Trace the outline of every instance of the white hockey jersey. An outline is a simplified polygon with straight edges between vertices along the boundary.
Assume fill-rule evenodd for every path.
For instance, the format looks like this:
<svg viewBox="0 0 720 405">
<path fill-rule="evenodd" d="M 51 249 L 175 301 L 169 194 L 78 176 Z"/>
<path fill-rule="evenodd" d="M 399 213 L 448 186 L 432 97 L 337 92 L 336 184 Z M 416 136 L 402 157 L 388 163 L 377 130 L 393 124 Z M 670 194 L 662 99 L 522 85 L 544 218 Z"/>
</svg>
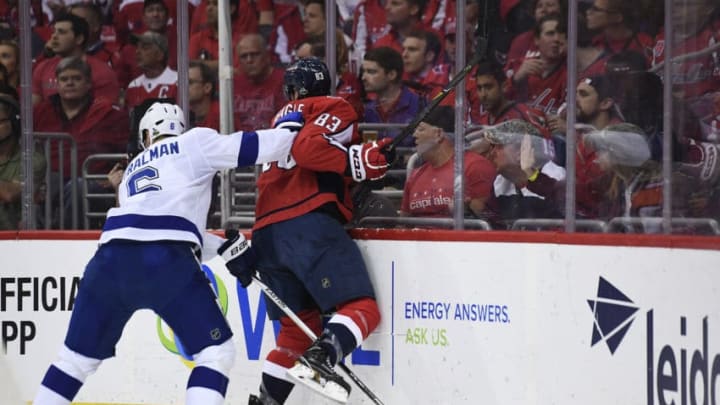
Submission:
<svg viewBox="0 0 720 405">
<path fill-rule="evenodd" d="M 243 166 L 267 163 L 287 158 L 296 134 L 286 129 L 272 129 L 222 135 L 209 128 L 194 128 L 180 136 L 168 137 L 153 144 L 131 161 L 125 170 L 118 194 L 119 206 L 109 210 L 99 243 L 102 244 L 114 239 L 122 239 L 144 241 L 168 240 L 193 242 L 199 246 L 203 246 L 203 237 L 206 227 L 206 219 L 211 199 L 212 180 L 217 171 Z"/>
</svg>

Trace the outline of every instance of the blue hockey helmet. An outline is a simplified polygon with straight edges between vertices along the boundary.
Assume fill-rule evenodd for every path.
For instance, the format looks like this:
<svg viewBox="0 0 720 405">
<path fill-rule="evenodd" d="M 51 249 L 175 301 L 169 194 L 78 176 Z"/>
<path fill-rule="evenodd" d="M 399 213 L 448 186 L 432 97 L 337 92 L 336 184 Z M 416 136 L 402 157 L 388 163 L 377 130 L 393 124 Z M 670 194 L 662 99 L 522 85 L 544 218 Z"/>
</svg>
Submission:
<svg viewBox="0 0 720 405">
<path fill-rule="evenodd" d="M 299 98 L 330 95 L 330 77 L 328 69 L 324 62 L 317 58 L 313 57 L 300 59 L 285 70 L 283 88 L 286 98 L 291 100 L 294 95 L 295 91 L 297 91 Z"/>
</svg>

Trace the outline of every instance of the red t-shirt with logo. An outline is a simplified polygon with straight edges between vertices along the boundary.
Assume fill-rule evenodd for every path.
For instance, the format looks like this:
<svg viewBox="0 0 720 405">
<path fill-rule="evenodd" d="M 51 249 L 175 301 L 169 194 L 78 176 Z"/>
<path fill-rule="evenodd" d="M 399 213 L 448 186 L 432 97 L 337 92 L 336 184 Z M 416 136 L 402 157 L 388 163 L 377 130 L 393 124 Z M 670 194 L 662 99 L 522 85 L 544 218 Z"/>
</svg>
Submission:
<svg viewBox="0 0 720 405">
<path fill-rule="evenodd" d="M 454 196 L 454 157 L 437 168 L 427 162 L 412 172 L 407 181 L 404 189 L 401 210 L 413 216 L 432 217 L 450 217 L 452 213 L 451 206 Z M 464 174 L 465 199 L 490 198 L 493 192 L 493 182 L 497 174 L 495 168 L 491 162 L 477 153 L 468 151 L 464 156 Z"/>
</svg>

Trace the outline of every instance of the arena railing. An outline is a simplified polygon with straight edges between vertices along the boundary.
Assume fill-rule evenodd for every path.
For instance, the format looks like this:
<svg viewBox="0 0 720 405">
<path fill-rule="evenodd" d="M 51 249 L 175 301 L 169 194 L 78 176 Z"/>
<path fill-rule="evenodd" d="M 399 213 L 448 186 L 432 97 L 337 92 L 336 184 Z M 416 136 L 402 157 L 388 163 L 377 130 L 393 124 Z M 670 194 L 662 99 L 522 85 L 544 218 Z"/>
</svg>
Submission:
<svg viewBox="0 0 720 405">
<path fill-rule="evenodd" d="M 45 229 L 51 229 L 55 223 L 59 229 L 65 229 L 66 221 L 65 215 L 66 211 L 64 194 L 65 196 L 66 186 L 64 169 L 65 149 L 68 144 L 70 149 L 70 180 L 69 184 L 70 190 L 70 197 L 71 229 L 78 229 L 78 205 L 77 174 L 77 144 L 70 134 L 59 132 L 34 132 L 33 137 L 35 141 L 41 144 L 46 162 L 45 183 L 45 194 L 42 219 L 42 224 Z M 51 147 L 54 141 L 58 147 L 57 163 L 58 171 L 52 172 L 52 163 L 55 156 L 51 156 Z M 57 198 L 58 206 L 58 222 L 53 222 L 53 197 Z M 53 192 L 57 187 L 57 195 Z"/>
<path fill-rule="evenodd" d="M 516 231 L 558 231 L 563 232 L 565 227 L 566 222 L 565 219 L 553 218 L 525 218 L 514 220 L 511 226 L 511 230 Z M 608 224 L 603 220 L 575 219 L 576 228 L 576 232 L 607 233 L 609 228 Z"/>
<path fill-rule="evenodd" d="M 608 222 L 609 232 L 628 233 L 663 234 L 663 217 L 617 217 L 612 219 Z M 720 227 L 717 220 L 710 218 L 697 218 L 671 217 L 670 221 L 672 233 L 699 235 L 701 234 L 712 235 L 720 235 Z"/>
<path fill-rule="evenodd" d="M 113 189 L 108 189 L 110 192 L 99 192 L 98 187 L 91 191 L 90 182 L 98 182 L 107 181 L 107 172 L 95 173 L 90 173 L 91 164 L 98 161 L 111 163 L 115 163 L 123 160 L 127 158 L 127 154 L 118 153 L 116 154 L 95 154 L 88 156 L 82 165 L 82 184 L 81 188 L 82 200 L 82 213 L 84 229 L 91 229 L 90 223 L 91 219 L 104 219 L 107 215 L 107 210 L 103 209 L 99 211 L 91 211 L 91 201 L 116 200 L 116 194 Z"/>
<path fill-rule="evenodd" d="M 359 227 L 401 227 L 438 228 L 453 229 L 455 223 L 453 218 L 417 217 L 390 217 L 368 216 L 359 219 Z M 479 219 L 463 219 L 464 229 L 473 230 L 493 230 L 487 221 Z"/>
</svg>

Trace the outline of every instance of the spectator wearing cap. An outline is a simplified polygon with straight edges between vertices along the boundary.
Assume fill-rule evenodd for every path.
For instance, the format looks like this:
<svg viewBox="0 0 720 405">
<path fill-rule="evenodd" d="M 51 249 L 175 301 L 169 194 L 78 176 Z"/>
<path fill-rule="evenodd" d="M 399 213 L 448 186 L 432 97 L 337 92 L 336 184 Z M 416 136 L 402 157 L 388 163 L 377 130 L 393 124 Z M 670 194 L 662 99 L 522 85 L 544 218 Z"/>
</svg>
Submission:
<svg viewBox="0 0 720 405">
<path fill-rule="evenodd" d="M 610 124 L 623 122 L 622 115 L 618 107 L 615 102 L 614 88 L 617 84 L 610 81 L 608 77 L 604 75 L 597 75 L 580 80 L 576 88 L 576 103 L 577 123 L 590 125 L 595 129 L 602 129 Z M 549 126 L 552 132 L 565 133 L 566 125 L 564 118 L 561 116 L 554 116 L 549 119 Z"/>
<path fill-rule="evenodd" d="M 596 218 L 599 214 L 597 204 L 607 190 L 609 182 L 607 172 L 600 169 L 596 163 L 596 156 L 593 150 L 587 149 L 582 142 L 582 138 L 588 131 L 601 130 L 612 124 L 618 124 L 624 122 L 614 101 L 613 90 L 616 84 L 610 81 L 607 76 L 601 75 L 582 79 L 576 87 L 576 120 L 580 127 L 576 130 L 577 150 L 575 155 L 576 175 L 576 195 L 578 215 L 589 218 Z M 554 116 L 549 119 L 549 127 L 554 134 L 565 134 L 566 128 L 566 123 L 563 116 Z M 564 143 L 556 145 L 558 149 L 564 150 Z"/>
<path fill-rule="evenodd" d="M 662 166 L 651 158 L 651 150 L 645 133 L 637 126 L 627 123 L 609 125 L 601 130 L 588 132 L 583 138 L 584 145 L 595 153 L 598 166 L 610 176 L 609 188 L 599 203 L 599 218 L 607 220 L 617 217 L 662 217 L 663 195 L 663 183 Z M 679 171 L 673 170 L 672 182 L 673 196 L 673 216 L 686 216 L 688 207 L 686 198 L 694 191 L 697 184 L 696 179 Z M 646 227 L 645 232 L 660 232 L 661 229 L 650 230 Z"/>
<path fill-rule="evenodd" d="M 164 35 L 151 31 L 147 31 L 142 34 L 134 37 L 137 45 L 135 49 L 135 62 L 142 73 L 132 80 L 128 86 L 125 97 L 125 107 L 130 110 L 147 98 L 176 98 L 178 77 L 177 72 L 170 67 L 167 62 L 169 53 L 167 40 Z"/>
<path fill-rule="evenodd" d="M 538 50 L 537 55 L 527 55 L 516 70 L 511 69 L 506 71 L 508 78 L 508 97 L 517 101 L 528 103 L 532 107 L 543 110 L 547 114 L 555 114 L 559 108 L 564 103 L 566 94 L 567 70 L 565 53 L 566 37 L 565 21 L 560 15 L 552 14 L 544 17 L 537 23 L 534 31 L 535 35 L 534 40 Z"/>
<path fill-rule="evenodd" d="M 393 49 L 388 47 L 378 47 L 370 50 L 366 53 L 362 67 L 362 79 L 365 90 L 372 98 L 365 106 L 364 122 L 375 123 L 398 123 L 405 124 L 411 122 L 427 104 L 427 100 L 417 93 L 412 91 L 402 82 L 403 70 L 403 61 L 401 55 Z M 396 129 L 379 131 L 378 138 L 395 137 L 401 132 Z M 414 145 L 414 138 L 408 137 L 398 145 L 408 147 Z"/>
<path fill-rule="evenodd" d="M 89 37 L 89 30 L 87 22 L 82 18 L 72 14 L 62 14 L 56 18 L 53 27 L 53 33 L 48 45 L 55 55 L 38 63 L 33 70 L 32 81 L 32 97 L 34 105 L 57 93 L 57 83 L 55 73 L 57 66 L 64 57 L 83 57 L 92 70 L 92 92 L 95 98 L 104 98 L 114 104 L 118 101 L 120 90 L 116 74 L 101 60 L 93 56 L 84 54 Z"/>
<path fill-rule="evenodd" d="M 20 110 L 14 88 L 7 86 L 0 86 L 0 230 L 14 230 L 21 229 L 21 198 L 24 181 L 22 151 L 20 144 Z M 46 163 L 43 154 L 35 151 L 33 155 L 33 184 L 35 189 L 36 197 L 40 198 L 39 191 L 43 188 Z"/>
<path fill-rule="evenodd" d="M 490 211 L 496 215 L 489 220 L 496 226 L 511 225 L 511 221 L 522 218 L 562 218 L 564 184 L 560 183 L 565 180 L 565 169 L 553 163 L 554 149 L 551 141 L 541 133 L 537 127 L 525 121 L 513 119 L 491 127 L 472 132 L 465 136 L 470 143 L 470 149 L 486 157 L 494 166 L 498 173 L 493 182 L 493 197 L 489 203 Z"/>
<path fill-rule="evenodd" d="M 160 34 L 165 37 L 166 48 L 168 53 L 167 60 L 167 65 L 176 71 L 177 67 L 177 36 L 176 29 L 172 26 L 170 10 L 164 0 L 145 0 L 143 4 L 143 12 L 142 16 L 143 24 L 141 30 L 133 30 L 129 35 L 127 42 L 120 50 L 120 55 L 121 59 L 119 65 L 116 70 L 120 83 L 123 88 L 127 88 L 128 83 L 142 73 L 142 69 L 137 64 L 133 63 L 135 59 L 138 36 L 147 32 L 152 32 Z M 174 7 L 174 0 L 170 0 Z"/>
<path fill-rule="evenodd" d="M 404 188 L 400 214 L 404 216 L 425 217 L 452 217 L 454 196 L 454 161 L 455 149 L 453 140 L 454 122 L 454 110 L 447 106 L 439 106 L 420 123 L 413 134 L 416 145 L 416 152 L 424 163 L 412 171 Z M 467 150 L 464 155 L 464 185 L 463 198 L 468 214 L 477 217 L 486 217 L 486 205 L 492 194 L 492 183 L 497 174 L 491 162 L 484 157 Z"/>
</svg>

